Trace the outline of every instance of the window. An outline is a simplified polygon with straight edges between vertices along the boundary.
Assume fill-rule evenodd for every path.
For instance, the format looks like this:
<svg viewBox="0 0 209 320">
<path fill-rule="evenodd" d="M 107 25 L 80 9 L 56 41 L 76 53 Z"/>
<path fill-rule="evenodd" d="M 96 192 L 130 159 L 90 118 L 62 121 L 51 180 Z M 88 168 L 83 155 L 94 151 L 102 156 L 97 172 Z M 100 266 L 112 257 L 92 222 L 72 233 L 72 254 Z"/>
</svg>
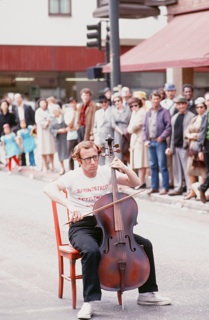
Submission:
<svg viewBox="0 0 209 320">
<path fill-rule="evenodd" d="M 49 14 L 49 15 L 58 16 L 71 16 L 71 0 L 48 0 Z"/>
</svg>

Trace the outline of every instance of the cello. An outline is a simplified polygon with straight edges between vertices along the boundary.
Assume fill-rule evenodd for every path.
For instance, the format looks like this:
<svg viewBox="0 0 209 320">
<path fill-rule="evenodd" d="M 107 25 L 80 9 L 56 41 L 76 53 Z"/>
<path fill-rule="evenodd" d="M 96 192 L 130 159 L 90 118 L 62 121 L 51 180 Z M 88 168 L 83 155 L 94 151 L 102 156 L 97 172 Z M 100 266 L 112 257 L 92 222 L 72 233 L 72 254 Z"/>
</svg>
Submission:
<svg viewBox="0 0 209 320">
<path fill-rule="evenodd" d="M 103 235 L 102 245 L 100 246 L 101 258 L 99 265 L 99 274 L 101 289 L 112 291 L 117 291 L 119 303 L 121 304 L 121 296 L 124 291 L 137 288 L 143 285 L 148 279 L 150 271 L 150 267 L 148 258 L 142 246 L 138 245 L 134 238 L 133 228 L 137 223 L 138 206 L 135 200 L 124 193 L 118 191 L 116 173 L 116 169 L 111 168 L 112 192 L 101 197 L 94 205 L 93 210 L 98 211 L 95 217 L 97 221 L 97 225 L 102 229 Z M 114 153 L 112 143 L 113 140 L 110 135 L 106 140 L 108 144 L 110 162 L 114 157 Z M 101 210 L 98 209 L 105 206 L 105 209 Z M 124 201 L 121 200 L 125 197 Z M 107 205 L 112 203 L 112 205 Z"/>
</svg>

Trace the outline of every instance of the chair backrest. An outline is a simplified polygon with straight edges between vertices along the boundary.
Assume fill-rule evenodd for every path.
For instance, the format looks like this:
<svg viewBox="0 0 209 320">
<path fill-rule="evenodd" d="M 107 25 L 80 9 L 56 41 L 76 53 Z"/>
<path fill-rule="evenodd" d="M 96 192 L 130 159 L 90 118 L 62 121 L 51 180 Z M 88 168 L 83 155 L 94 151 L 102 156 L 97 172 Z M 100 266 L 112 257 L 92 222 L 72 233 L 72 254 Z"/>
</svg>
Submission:
<svg viewBox="0 0 209 320">
<path fill-rule="evenodd" d="M 62 238 L 60 228 L 60 224 L 58 212 L 57 204 L 56 202 L 52 200 L 52 207 L 54 223 L 55 233 L 56 238 L 57 248 L 60 248 L 58 247 L 65 244 L 62 242 Z M 65 194 L 66 198 L 68 198 L 68 194 L 67 190 L 63 190 L 64 194 Z M 66 214 L 68 220 L 69 211 L 70 210 L 66 209 Z"/>
</svg>

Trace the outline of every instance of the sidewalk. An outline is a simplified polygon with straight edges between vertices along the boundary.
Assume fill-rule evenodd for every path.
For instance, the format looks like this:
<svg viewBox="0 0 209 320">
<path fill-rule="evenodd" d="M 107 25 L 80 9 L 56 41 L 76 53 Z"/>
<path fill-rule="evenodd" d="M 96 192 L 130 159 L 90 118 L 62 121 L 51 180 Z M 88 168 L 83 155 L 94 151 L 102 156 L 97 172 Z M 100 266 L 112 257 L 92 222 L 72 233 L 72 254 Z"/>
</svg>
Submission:
<svg viewBox="0 0 209 320">
<path fill-rule="evenodd" d="M 195 210 L 200 214 L 209 214 L 209 201 L 204 204 L 200 201 L 196 201 L 194 198 L 189 200 L 184 200 L 182 194 L 181 196 L 177 196 L 159 195 L 158 193 L 150 195 L 146 194 L 149 189 L 145 189 L 145 190 L 141 192 L 136 195 L 139 199 L 143 199 L 143 200 L 156 202 L 158 203 L 175 206 L 177 209 L 184 208 Z M 60 177 L 59 172 L 52 172 L 49 170 L 45 173 L 31 169 L 28 167 L 22 167 L 22 171 L 18 171 L 15 167 L 12 172 L 12 175 L 20 175 L 30 179 L 35 179 L 43 181 L 48 182 L 52 181 Z M 121 187 L 120 190 L 128 194 L 133 194 L 137 191 L 128 187 Z M 8 171 L 2 163 L 0 166 L 0 171 L 6 174 Z"/>
</svg>

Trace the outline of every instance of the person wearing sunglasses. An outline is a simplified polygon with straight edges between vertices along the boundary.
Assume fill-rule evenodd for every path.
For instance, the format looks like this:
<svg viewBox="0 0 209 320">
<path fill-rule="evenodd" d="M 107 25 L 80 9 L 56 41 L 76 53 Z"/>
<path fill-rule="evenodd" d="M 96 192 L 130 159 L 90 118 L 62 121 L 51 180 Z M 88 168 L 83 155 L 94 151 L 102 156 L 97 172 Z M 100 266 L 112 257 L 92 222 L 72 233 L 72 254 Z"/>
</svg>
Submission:
<svg viewBox="0 0 209 320">
<path fill-rule="evenodd" d="M 103 95 L 99 97 L 99 103 L 101 107 L 101 109 L 97 110 L 95 113 L 94 126 L 93 130 L 94 138 L 94 142 L 99 146 L 103 148 L 103 152 L 105 153 L 106 143 L 105 139 L 107 138 L 108 134 L 112 137 L 114 132 L 112 126 L 111 122 L 112 114 L 112 108 L 109 104 L 109 102 L 106 96 L 104 95 Z M 107 157 L 104 156 L 100 156 L 99 161 L 99 165 L 104 165 Z"/>
<path fill-rule="evenodd" d="M 199 159 L 198 152 L 198 142 L 201 125 L 202 121 L 202 117 L 205 112 L 207 108 L 205 104 L 205 101 L 203 97 L 198 97 L 195 101 L 196 110 L 197 114 L 196 116 L 192 118 L 188 126 L 187 127 L 185 135 L 185 139 L 187 139 L 188 143 L 188 154 L 187 167 L 187 171 L 186 171 L 189 177 L 191 186 L 193 184 L 194 183 L 198 181 L 198 176 L 200 179 L 199 183 L 203 183 L 205 179 L 206 175 L 206 170 L 205 163 Z M 194 197 L 196 197 L 196 193 L 193 191 L 192 186 L 190 192 L 183 199 L 188 200 Z"/>
<path fill-rule="evenodd" d="M 149 166 L 148 157 L 148 153 L 147 149 L 144 144 L 143 139 L 143 124 L 145 119 L 146 113 L 143 107 L 142 100 L 135 97 L 129 100 L 129 105 L 132 111 L 131 116 L 130 122 L 127 131 L 131 134 L 130 145 L 130 164 L 132 169 L 137 171 L 140 182 L 140 185 L 136 188 L 146 188 L 145 178 L 146 176 L 146 171 Z"/>
<path fill-rule="evenodd" d="M 117 157 L 124 162 L 126 165 L 129 161 L 129 157 L 130 155 L 129 151 L 130 143 L 129 136 L 127 133 L 127 128 L 129 124 L 131 115 L 131 111 L 129 106 L 125 107 L 123 104 L 123 100 L 121 95 L 115 94 L 117 95 L 113 95 L 113 102 L 114 106 L 112 112 L 112 125 L 114 132 L 114 144 L 119 144 L 120 152 Z"/>
</svg>

